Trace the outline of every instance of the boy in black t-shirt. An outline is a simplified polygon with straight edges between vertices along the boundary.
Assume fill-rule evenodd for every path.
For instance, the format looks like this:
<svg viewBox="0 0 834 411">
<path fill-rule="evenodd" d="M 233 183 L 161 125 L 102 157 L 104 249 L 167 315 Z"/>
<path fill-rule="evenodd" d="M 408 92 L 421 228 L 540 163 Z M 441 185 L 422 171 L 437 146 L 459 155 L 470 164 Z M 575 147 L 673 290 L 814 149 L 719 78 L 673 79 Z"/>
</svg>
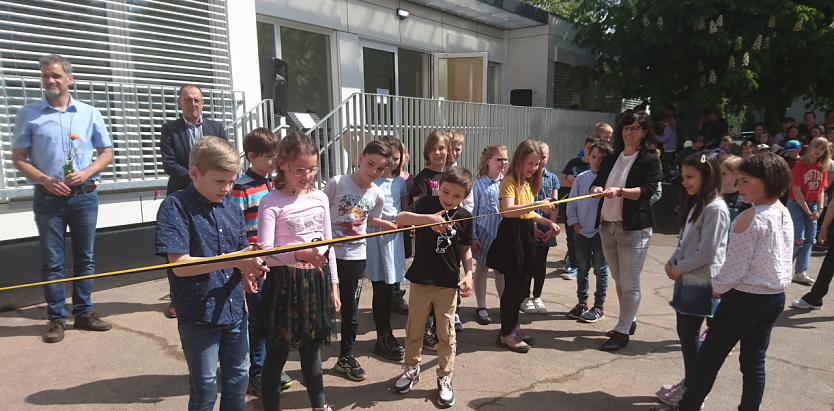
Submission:
<svg viewBox="0 0 834 411">
<path fill-rule="evenodd" d="M 405 277 L 411 282 L 408 321 L 406 327 L 405 352 L 405 371 L 395 385 L 395 392 L 406 394 L 419 379 L 421 350 L 423 343 L 424 326 L 432 308 L 438 316 L 438 376 L 439 402 L 443 407 L 455 404 L 451 381 L 456 347 L 456 337 L 453 324 L 459 288 L 462 297 L 469 297 L 472 289 L 472 256 L 470 248 L 472 244 L 473 226 L 471 219 L 450 224 L 416 229 L 414 260 Z M 439 182 L 439 195 L 422 197 L 398 215 L 395 221 L 396 225 L 421 225 L 471 217 L 471 213 L 459 205 L 469 193 L 473 183 L 472 173 L 462 167 L 456 166 L 448 169 L 441 176 Z M 461 262 L 464 269 L 464 278 L 460 279 Z"/>
<path fill-rule="evenodd" d="M 559 199 L 569 196 L 575 178 L 580 174 L 590 169 L 590 160 L 589 155 L 593 142 L 600 139 L 596 135 L 592 135 L 586 139 L 583 151 L 584 156 L 571 159 L 565 167 L 559 177 Z M 566 240 L 568 251 L 564 269 L 563 279 L 568 280 L 572 280 L 576 278 L 577 272 L 575 245 L 575 234 L 572 226 L 567 224 L 566 207 L 558 207 L 559 219 L 564 223 L 565 229 Z"/>
</svg>

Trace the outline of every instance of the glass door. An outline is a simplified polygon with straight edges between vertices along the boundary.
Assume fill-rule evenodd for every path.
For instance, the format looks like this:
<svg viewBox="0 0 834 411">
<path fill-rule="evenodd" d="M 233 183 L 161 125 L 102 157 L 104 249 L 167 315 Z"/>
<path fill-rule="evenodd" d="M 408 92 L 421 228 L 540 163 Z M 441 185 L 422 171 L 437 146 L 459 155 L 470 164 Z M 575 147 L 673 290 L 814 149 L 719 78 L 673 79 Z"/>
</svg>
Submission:
<svg viewBox="0 0 834 411">
<path fill-rule="evenodd" d="M 363 64 L 363 84 L 365 93 L 385 95 L 398 95 L 397 68 L 397 48 L 390 45 L 361 41 Z"/>
<path fill-rule="evenodd" d="M 466 102 L 487 103 L 488 52 L 477 52 L 475 53 L 437 53 L 433 55 L 434 65 L 434 83 L 433 94 L 436 99 Z"/>
</svg>

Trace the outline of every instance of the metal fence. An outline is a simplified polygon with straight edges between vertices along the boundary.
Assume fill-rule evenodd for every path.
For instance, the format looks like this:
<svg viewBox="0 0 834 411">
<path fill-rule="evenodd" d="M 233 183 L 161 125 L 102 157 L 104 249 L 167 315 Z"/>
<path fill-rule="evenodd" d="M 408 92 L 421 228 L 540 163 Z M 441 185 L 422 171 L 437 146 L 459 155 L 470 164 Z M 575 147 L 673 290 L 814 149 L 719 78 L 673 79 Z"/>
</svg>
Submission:
<svg viewBox="0 0 834 411">
<path fill-rule="evenodd" d="M 180 113 L 176 101 L 178 88 L 173 86 L 147 85 L 85 81 L 74 81 L 70 94 L 76 99 L 100 110 L 112 140 L 113 161 L 101 174 L 101 190 L 107 190 L 165 186 L 167 178 L 162 166 L 159 143 L 162 124 L 177 119 Z M 13 167 L 11 160 L 11 146 L 16 110 L 22 106 L 42 99 L 44 95 L 40 78 L 0 75 L 0 169 L 0 198 L 8 198 L 32 196 L 32 188 L 21 173 Z M 272 101 L 265 101 L 247 112 L 242 91 L 204 89 L 204 116 L 224 124 L 230 141 L 240 150 L 242 137 L 253 128 L 263 125 L 275 129 L 275 120 L 272 114 Z"/>
<path fill-rule="evenodd" d="M 477 169 L 480 153 L 487 145 L 499 143 L 507 146 L 510 154 L 520 142 L 529 139 L 546 141 L 550 148 L 550 170 L 557 172 L 582 149 L 585 139 L 599 121 L 614 124 L 616 114 L 609 113 L 472 103 L 359 93 L 355 93 L 307 132 L 321 147 L 319 182 L 326 182 L 331 176 L 355 172 L 358 157 L 367 143 L 386 135 L 392 135 L 402 140 L 411 156 L 406 169 L 411 173 L 417 173 L 426 165 L 422 155 L 425 138 L 433 131 L 439 129 L 457 129 L 465 136 L 464 150 L 459 164 L 473 171 Z"/>
</svg>

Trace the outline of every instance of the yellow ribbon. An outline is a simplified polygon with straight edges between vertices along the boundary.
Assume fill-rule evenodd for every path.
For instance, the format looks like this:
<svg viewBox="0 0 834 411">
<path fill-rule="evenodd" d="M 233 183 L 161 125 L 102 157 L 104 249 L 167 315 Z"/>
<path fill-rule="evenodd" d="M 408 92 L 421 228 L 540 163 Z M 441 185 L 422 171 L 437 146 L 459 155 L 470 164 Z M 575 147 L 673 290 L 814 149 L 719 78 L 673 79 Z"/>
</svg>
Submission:
<svg viewBox="0 0 834 411">
<path fill-rule="evenodd" d="M 405 227 L 396 229 L 342 238 L 317 241 L 312 242 L 240 253 L 201 258 L 199 260 L 155 265 L 77 277 L 4 287 L 0 289 L 2 291 L 74 281 L 159 270 L 170 268 L 177 268 L 263 256 L 267 256 L 286 252 L 303 250 L 305 249 L 336 244 L 366 238 L 392 234 L 416 229 L 492 216 L 498 215 L 501 213 L 494 213 L 475 217 L 475 216 L 436 223 Z M 553 201 L 547 204 L 555 205 L 602 195 L 601 193 L 580 196 Z M 544 204 L 533 206 L 528 206 L 513 211 L 533 210 L 542 207 Z"/>
</svg>

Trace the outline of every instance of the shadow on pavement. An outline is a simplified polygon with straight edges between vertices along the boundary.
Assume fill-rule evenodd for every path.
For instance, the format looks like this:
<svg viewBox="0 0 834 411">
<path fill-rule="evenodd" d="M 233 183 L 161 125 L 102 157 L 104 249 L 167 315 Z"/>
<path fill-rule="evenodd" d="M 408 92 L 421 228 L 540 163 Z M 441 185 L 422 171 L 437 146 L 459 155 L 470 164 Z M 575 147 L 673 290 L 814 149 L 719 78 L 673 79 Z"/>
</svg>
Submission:
<svg viewBox="0 0 834 411">
<path fill-rule="evenodd" d="M 526 392 L 517 397 L 502 397 L 486 398 L 470 401 L 469 406 L 473 409 L 481 411 L 511 409 L 543 409 L 554 411 L 599 410 L 620 410 L 637 409 L 644 410 L 648 404 L 658 404 L 654 397 L 618 397 L 599 391 L 584 393 L 572 394 L 559 391 L 548 391 L 544 392 Z"/>
<path fill-rule="evenodd" d="M 41 405 L 99 404 L 132 404 L 137 403 L 152 404 L 162 402 L 167 398 L 188 395 L 189 389 L 188 375 L 144 375 L 110 379 L 97 381 L 66 389 L 46 390 L 35 393 L 26 397 L 25 401 L 30 404 Z"/>
<path fill-rule="evenodd" d="M 828 323 L 834 321 L 834 316 L 821 317 L 812 315 L 815 311 L 804 310 L 788 307 L 783 312 L 778 318 L 775 324 L 776 327 L 794 328 L 801 329 L 809 329 L 818 328 L 813 324 L 818 323 Z"/>
</svg>

